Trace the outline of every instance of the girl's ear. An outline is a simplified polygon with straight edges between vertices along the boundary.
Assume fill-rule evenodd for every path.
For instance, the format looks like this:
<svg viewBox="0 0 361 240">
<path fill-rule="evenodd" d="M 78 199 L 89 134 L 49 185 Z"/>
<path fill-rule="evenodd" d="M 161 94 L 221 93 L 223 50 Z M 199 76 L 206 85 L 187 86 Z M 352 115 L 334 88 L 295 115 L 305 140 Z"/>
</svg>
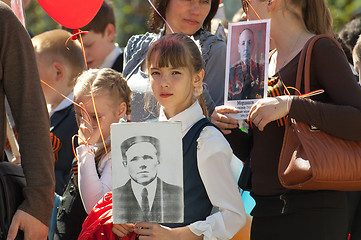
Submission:
<svg viewBox="0 0 361 240">
<path fill-rule="evenodd" d="M 198 87 L 202 86 L 203 80 L 205 73 L 204 69 L 202 69 L 202 70 L 195 74 L 193 81 L 193 84 L 194 88 L 200 88 Z"/>
<path fill-rule="evenodd" d="M 117 110 L 117 117 L 119 117 L 119 119 L 123 118 L 125 115 L 127 110 L 127 106 L 125 102 L 123 102 L 119 104 Z"/>
</svg>

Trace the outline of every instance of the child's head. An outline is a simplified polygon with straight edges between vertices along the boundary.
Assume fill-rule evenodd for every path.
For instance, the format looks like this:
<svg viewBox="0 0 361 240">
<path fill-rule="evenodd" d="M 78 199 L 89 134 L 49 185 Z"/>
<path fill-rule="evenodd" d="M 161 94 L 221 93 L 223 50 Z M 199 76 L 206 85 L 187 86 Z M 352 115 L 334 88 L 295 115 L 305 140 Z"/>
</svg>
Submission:
<svg viewBox="0 0 361 240">
<path fill-rule="evenodd" d="M 69 41 L 66 47 L 66 40 L 72 35 L 64 30 L 58 30 L 53 30 L 42 33 L 32 38 L 40 78 L 58 91 L 64 95 L 69 95 L 74 87 L 75 79 L 85 68 L 85 64 L 82 52 L 81 47 L 78 41 Z M 56 106 L 63 100 L 62 96 L 44 84 L 42 84 L 43 90 L 47 103 Z"/>
<path fill-rule="evenodd" d="M 357 72 L 359 76 L 359 81 L 361 77 L 361 34 L 360 34 L 357 42 L 353 50 L 353 55 L 352 53 L 354 66 L 356 72 Z"/>
<path fill-rule="evenodd" d="M 195 100 L 200 97 L 203 89 L 202 84 L 204 75 L 203 64 L 203 59 L 197 44 L 189 37 L 186 34 L 180 33 L 168 34 L 153 43 L 148 52 L 146 59 L 147 67 L 154 96 L 163 107 L 168 118 L 173 116 L 184 110 L 194 103 Z"/>
<path fill-rule="evenodd" d="M 86 54 L 87 64 L 89 68 L 99 68 L 103 63 L 106 57 L 111 53 L 115 46 L 114 38 L 115 36 L 115 17 L 113 7 L 110 1 L 105 0 L 97 14 L 89 24 L 80 29 L 84 31 L 88 31 L 88 34 L 84 34 L 82 35 L 85 53 Z"/>
<path fill-rule="evenodd" d="M 91 69 L 84 72 L 78 77 L 74 89 L 74 100 L 85 108 L 89 115 L 93 129 L 98 129 L 98 126 L 92 100 L 91 94 L 93 93 L 99 120 L 100 121 L 104 138 L 110 137 L 110 124 L 118 122 L 126 114 L 130 114 L 130 102 L 132 95 L 132 93 L 126 81 L 123 77 L 122 74 L 112 69 L 105 68 L 103 69 Z M 79 119 L 82 115 L 82 110 L 78 107 L 76 107 L 76 116 L 79 124 Z"/>
</svg>

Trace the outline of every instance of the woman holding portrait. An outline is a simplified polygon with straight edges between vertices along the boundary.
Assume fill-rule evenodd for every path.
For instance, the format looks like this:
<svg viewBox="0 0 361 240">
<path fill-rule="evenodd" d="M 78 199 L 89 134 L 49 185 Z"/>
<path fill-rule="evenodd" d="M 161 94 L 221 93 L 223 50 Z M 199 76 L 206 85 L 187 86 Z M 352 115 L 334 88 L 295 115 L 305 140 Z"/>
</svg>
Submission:
<svg viewBox="0 0 361 240">
<path fill-rule="evenodd" d="M 332 240 L 347 239 L 347 200 L 345 192 L 320 190 L 316 191 L 296 190 L 287 189 L 282 186 L 278 178 L 278 164 L 285 130 L 284 119 L 287 116 L 301 122 L 312 125 L 329 134 L 337 137 L 350 140 L 361 141 L 361 89 L 357 84 L 342 50 L 331 39 L 323 38 L 315 43 L 312 53 L 310 75 L 311 91 L 321 89 L 326 92 L 307 99 L 299 96 L 291 91 L 292 96 L 286 95 L 262 99 L 253 105 L 247 119 L 252 122 L 255 127 L 250 127 L 248 134 L 237 128 L 237 121 L 227 116 L 226 113 L 235 113 L 236 109 L 223 106 L 217 108 L 212 117 L 212 122 L 222 129 L 230 143 L 235 154 L 241 159 L 245 159 L 250 155 L 251 159 L 252 181 L 252 195 L 257 203 L 251 214 L 253 218 L 251 234 L 251 240 L 268 239 L 318 240 L 323 239 Z M 281 93 L 285 92 L 283 86 L 295 87 L 297 68 L 301 51 L 311 38 L 320 34 L 326 34 L 333 37 L 332 18 L 324 0 L 243 0 L 243 6 L 249 20 L 265 19 L 271 19 L 270 37 L 276 49 L 270 57 L 269 76 L 273 78 Z"/>
</svg>

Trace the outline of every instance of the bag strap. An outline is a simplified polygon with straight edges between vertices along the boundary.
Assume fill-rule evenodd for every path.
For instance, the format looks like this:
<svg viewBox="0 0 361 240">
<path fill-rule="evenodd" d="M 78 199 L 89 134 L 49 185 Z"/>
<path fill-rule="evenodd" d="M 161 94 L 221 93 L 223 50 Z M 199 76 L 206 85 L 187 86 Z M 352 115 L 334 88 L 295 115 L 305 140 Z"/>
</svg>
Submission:
<svg viewBox="0 0 361 240">
<path fill-rule="evenodd" d="M 302 81 L 303 71 L 304 69 L 304 93 L 309 93 L 310 91 L 310 72 L 311 60 L 312 50 L 315 44 L 319 39 L 323 38 L 327 38 L 333 41 L 342 51 L 344 53 L 341 46 L 340 45 L 336 39 L 328 35 L 324 34 L 320 35 L 317 35 L 308 40 L 303 49 L 300 57 L 297 72 L 296 83 L 295 87 L 300 91 L 301 91 L 301 85 Z"/>
</svg>

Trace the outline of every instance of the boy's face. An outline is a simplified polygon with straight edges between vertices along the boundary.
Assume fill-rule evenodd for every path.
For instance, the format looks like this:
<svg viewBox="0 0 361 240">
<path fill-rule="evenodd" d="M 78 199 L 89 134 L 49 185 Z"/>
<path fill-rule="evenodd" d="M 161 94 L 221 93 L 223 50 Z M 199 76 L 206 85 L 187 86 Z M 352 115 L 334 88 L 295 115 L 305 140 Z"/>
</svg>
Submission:
<svg viewBox="0 0 361 240">
<path fill-rule="evenodd" d="M 106 29 L 104 33 L 97 33 L 93 31 L 89 31 L 88 34 L 85 34 L 82 36 L 84 45 L 84 49 L 88 67 L 91 68 L 99 68 L 99 67 L 104 61 L 107 56 L 114 48 L 114 41 L 113 43 L 114 34 L 111 36 Z"/>
</svg>

